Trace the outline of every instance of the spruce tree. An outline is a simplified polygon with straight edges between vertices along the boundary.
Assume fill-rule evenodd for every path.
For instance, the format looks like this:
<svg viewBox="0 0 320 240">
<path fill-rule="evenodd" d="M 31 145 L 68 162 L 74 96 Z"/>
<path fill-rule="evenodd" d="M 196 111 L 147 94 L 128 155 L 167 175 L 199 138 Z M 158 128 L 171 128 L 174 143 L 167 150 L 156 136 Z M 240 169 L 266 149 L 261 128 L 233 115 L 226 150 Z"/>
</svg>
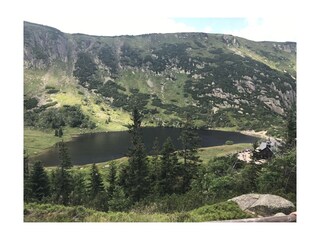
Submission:
<svg viewBox="0 0 320 240">
<path fill-rule="evenodd" d="M 24 201 L 29 201 L 31 197 L 32 193 L 30 179 L 29 162 L 29 157 L 24 150 Z"/>
<path fill-rule="evenodd" d="M 30 183 L 32 192 L 32 196 L 35 200 L 40 201 L 49 196 L 50 190 L 49 179 L 41 161 L 38 161 L 34 163 L 31 173 L 30 179 Z"/>
<path fill-rule="evenodd" d="M 68 150 L 66 145 L 62 139 L 58 144 L 59 150 L 59 156 L 60 164 L 58 168 L 52 173 L 52 183 L 53 201 L 60 204 L 67 205 L 70 203 L 70 196 L 73 190 L 74 185 L 72 176 L 68 170 L 72 167 L 71 158 L 69 157 Z"/>
<path fill-rule="evenodd" d="M 74 186 L 73 185 L 73 179 L 71 174 L 66 169 L 62 167 L 58 167 L 55 171 L 52 176 L 53 186 L 53 201 L 59 204 L 68 205 L 70 201 L 70 196 Z"/>
<path fill-rule="evenodd" d="M 74 186 L 73 190 L 70 195 L 70 203 L 73 205 L 84 205 L 87 201 L 88 200 L 87 193 L 86 189 L 85 178 L 84 174 L 80 173 L 75 173 L 73 176 L 73 180 Z"/>
<path fill-rule="evenodd" d="M 111 162 L 110 167 L 110 168 L 107 180 L 108 180 L 108 184 L 109 184 L 107 188 L 108 197 L 110 200 L 113 196 L 116 186 L 116 166 L 114 162 Z"/>
<path fill-rule="evenodd" d="M 91 206 L 97 210 L 102 211 L 108 211 L 108 201 L 107 194 L 105 191 L 103 181 L 100 173 L 96 165 L 94 164 L 93 164 L 91 169 L 90 178 L 90 200 L 91 198 L 90 206 Z"/>
<path fill-rule="evenodd" d="M 160 177 L 159 181 L 160 195 L 162 195 L 171 194 L 175 192 L 175 189 L 177 185 L 178 169 L 178 160 L 172 141 L 170 137 L 168 137 L 164 143 L 162 148 L 161 155 L 161 159 L 160 157 L 161 163 Z"/>
<path fill-rule="evenodd" d="M 123 188 L 127 196 L 128 196 L 128 191 L 127 191 L 129 188 L 129 183 L 128 179 L 129 167 L 126 163 L 125 165 L 121 165 L 119 171 L 119 175 L 118 179 L 117 184 L 118 185 L 122 188 Z"/>
<path fill-rule="evenodd" d="M 124 191 L 120 186 L 116 186 L 114 190 L 114 192 L 112 198 L 108 200 L 108 206 L 110 211 L 118 212 L 122 211 L 121 212 L 128 210 L 131 205 L 131 203 Z"/>
<path fill-rule="evenodd" d="M 129 150 L 128 157 L 129 157 L 128 162 L 128 189 L 126 189 L 127 192 L 132 201 L 135 202 L 139 201 L 147 196 L 149 190 L 148 173 L 147 158 L 145 148 L 142 139 L 141 124 L 142 120 L 142 116 L 138 110 L 134 108 L 132 115 L 133 124 L 129 126 L 129 132 L 131 135 L 131 140 L 132 146 Z"/>
<path fill-rule="evenodd" d="M 196 133 L 191 120 L 190 116 L 187 116 L 187 120 L 181 132 L 179 139 L 181 142 L 182 148 L 183 149 L 179 151 L 179 155 L 183 158 L 183 169 L 182 173 L 183 177 L 182 189 L 181 187 L 182 192 L 185 192 L 190 189 L 191 180 L 196 177 L 197 173 L 198 166 L 200 165 L 201 161 L 198 155 L 198 149 L 200 146 L 200 139 L 198 134 Z"/>
<path fill-rule="evenodd" d="M 242 194 L 243 193 L 253 193 L 257 191 L 257 179 L 260 173 L 261 167 L 261 165 L 256 164 L 256 162 L 255 161 L 251 161 L 251 162 L 245 165 L 244 168 L 239 171 L 239 175 L 237 177 L 238 182 L 242 183 L 241 184 L 238 188 L 239 191 L 241 189 Z"/>
<path fill-rule="evenodd" d="M 24 177 L 30 176 L 29 175 L 29 157 L 27 153 L 26 152 L 25 150 L 24 152 Z"/>
<path fill-rule="evenodd" d="M 90 195 L 93 200 L 99 193 L 100 193 L 104 191 L 104 187 L 103 183 L 102 178 L 98 169 L 96 165 L 94 164 L 92 164 L 92 166 L 90 176 Z"/>
<path fill-rule="evenodd" d="M 71 161 L 71 159 L 68 153 L 68 149 L 65 143 L 62 138 L 61 142 L 58 143 L 59 151 L 59 155 L 60 167 L 66 169 L 68 169 L 72 167 L 73 165 Z"/>
<path fill-rule="evenodd" d="M 151 190 L 154 195 L 158 195 L 159 191 L 159 183 L 161 171 L 160 170 L 160 158 L 159 160 L 160 150 L 159 141 L 157 137 L 156 137 L 154 141 L 154 142 L 151 154 L 153 155 L 151 161 L 150 166 L 150 170 L 149 177 Z"/>
</svg>

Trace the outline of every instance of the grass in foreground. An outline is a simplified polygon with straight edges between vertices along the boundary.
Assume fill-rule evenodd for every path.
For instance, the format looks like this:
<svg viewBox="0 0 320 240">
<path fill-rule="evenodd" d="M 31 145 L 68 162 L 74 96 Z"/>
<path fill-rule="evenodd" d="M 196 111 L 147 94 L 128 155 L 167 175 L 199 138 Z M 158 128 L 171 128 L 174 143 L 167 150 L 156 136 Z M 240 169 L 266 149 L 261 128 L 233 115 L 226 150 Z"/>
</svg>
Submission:
<svg viewBox="0 0 320 240">
<path fill-rule="evenodd" d="M 131 212 L 101 212 L 86 208 L 82 206 L 68 207 L 60 205 L 44 204 L 31 203 L 25 204 L 24 211 L 24 221 L 27 222 L 202 222 L 224 220 L 247 218 L 252 216 L 242 211 L 235 202 L 223 202 L 218 204 L 208 205 L 186 212 L 180 212 L 167 214 L 163 213 L 155 213 L 151 214 Z"/>
</svg>

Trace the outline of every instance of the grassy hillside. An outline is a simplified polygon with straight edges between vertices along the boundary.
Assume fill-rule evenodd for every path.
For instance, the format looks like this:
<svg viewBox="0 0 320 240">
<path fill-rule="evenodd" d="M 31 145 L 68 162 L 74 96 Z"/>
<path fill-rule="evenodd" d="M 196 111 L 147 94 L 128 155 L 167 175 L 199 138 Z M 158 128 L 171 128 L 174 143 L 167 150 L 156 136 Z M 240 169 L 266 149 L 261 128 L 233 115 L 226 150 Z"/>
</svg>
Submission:
<svg viewBox="0 0 320 240">
<path fill-rule="evenodd" d="M 244 149 L 251 148 L 252 148 L 252 144 L 248 143 L 242 143 L 244 144 L 239 144 L 227 145 L 210 147 L 204 148 L 200 148 L 199 151 L 199 155 L 205 164 L 206 163 L 210 160 L 215 158 L 218 157 L 235 154 Z"/>
</svg>

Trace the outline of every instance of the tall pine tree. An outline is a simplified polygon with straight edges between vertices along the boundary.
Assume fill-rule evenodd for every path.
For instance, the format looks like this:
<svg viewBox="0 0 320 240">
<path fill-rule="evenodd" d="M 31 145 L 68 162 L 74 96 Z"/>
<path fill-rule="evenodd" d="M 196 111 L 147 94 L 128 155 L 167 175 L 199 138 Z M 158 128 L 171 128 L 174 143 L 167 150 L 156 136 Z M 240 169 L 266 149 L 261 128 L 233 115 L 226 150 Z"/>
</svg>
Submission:
<svg viewBox="0 0 320 240">
<path fill-rule="evenodd" d="M 129 150 L 128 157 L 129 157 L 128 162 L 128 187 L 126 191 L 133 202 L 137 202 L 146 197 L 149 191 L 148 170 L 147 157 L 143 141 L 142 140 L 141 124 L 142 120 L 142 116 L 140 112 L 135 108 L 134 109 L 132 115 L 133 124 L 129 126 L 129 132 L 131 136 L 131 140 L 132 146 Z"/>
<path fill-rule="evenodd" d="M 53 188 L 53 201 L 59 204 L 68 205 L 70 201 L 70 197 L 71 193 L 73 190 L 73 180 L 72 176 L 69 172 L 69 171 L 62 167 L 58 167 L 52 174 Z"/>
<path fill-rule="evenodd" d="M 113 196 L 112 198 L 108 200 L 108 203 L 109 211 L 120 212 L 127 211 L 131 205 L 131 203 L 124 191 L 123 188 L 118 185 L 117 185 L 114 190 Z"/>
<path fill-rule="evenodd" d="M 44 169 L 43 165 L 41 161 L 38 161 L 34 163 L 31 173 L 30 179 L 30 183 L 32 192 L 32 196 L 35 200 L 40 201 L 49 196 L 50 190 L 49 179 L 47 174 Z"/>
<path fill-rule="evenodd" d="M 90 191 L 90 195 L 92 199 L 94 198 L 100 193 L 104 191 L 104 187 L 103 183 L 102 178 L 98 169 L 96 165 L 94 164 L 92 164 L 92 166 L 90 176 L 90 187 L 89 185 Z"/>
<path fill-rule="evenodd" d="M 160 158 L 159 160 L 160 150 L 159 141 L 157 137 L 156 137 L 154 141 L 154 142 L 151 154 L 153 155 L 150 164 L 149 178 L 150 182 L 150 188 L 154 196 L 159 194 L 159 187 L 160 173 L 161 175 L 160 168 Z"/>
<path fill-rule="evenodd" d="M 59 153 L 60 167 L 66 169 L 68 169 L 72 167 L 73 165 L 71 161 L 71 159 L 68 153 L 68 149 L 65 143 L 62 138 L 61 142 L 58 143 L 59 149 Z"/>
<path fill-rule="evenodd" d="M 178 160 L 172 141 L 170 137 L 168 137 L 164 143 L 162 148 L 160 161 L 161 159 L 161 165 L 159 184 L 160 195 L 162 195 L 171 194 L 175 192 L 177 184 L 178 172 Z"/>
<path fill-rule="evenodd" d="M 24 152 L 24 201 L 29 201 L 32 195 L 32 192 L 30 180 L 29 162 L 29 157 L 25 151 Z"/>
<path fill-rule="evenodd" d="M 116 172 L 117 174 L 116 166 L 114 162 L 111 162 L 108 176 L 107 181 L 108 179 L 108 184 L 107 191 L 109 200 L 110 199 L 112 198 L 116 187 Z"/>
<path fill-rule="evenodd" d="M 179 154 L 183 159 L 183 169 L 182 173 L 183 177 L 182 192 L 187 192 L 190 188 L 191 180 L 196 177 L 198 168 L 199 164 L 200 166 L 201 161 L 198 155 L 198 149 L 200 146 L 200 139 L 198 134 L 196 133 L 192 123 L 191 118 L 190 116 L 187 116 L 187 120 L 184 126 L 180 136 L 179 139 L 181 142 L 182 148 L 179 152 Z"/>
<path fill-rule="evenodd" d="M 105 190 L 102 178 L 100 173 L 96 165 L 94 164 L 93 164 L 91 169 L 90 178 L 90 186 L 89 184 L 90 192 L 90 196 L 91 200 L 90 205 L 94 208 L 101 211 L 108 211 L 108 201 L 107 194 Z"/>
<path fill-rule="evenodd" d="M 53 189 L 53 200 L 57 203 L 65 205 L 68 205 L 70 202 L 70 195 L 73 190 L 73 179 L 68 169 L 72 168 L 71 158 L 69 157 L 68 150 L 66 145 L 62 139 L 60 143 L 58 143 L 59 151 L 59 158 L 60 164 L 58 168 L 54 171 L 52 175 Z"/>
<path fill-rule="evenodd" d="M 73 174 L 73 179 L 74 187 L 70 195 L 70 204 L 75 205 L 83 205 L 87 202 L 88 198 L 86 188 L 85 179 L 85 175 L 82 173 L 81 172 Z"/>
</svg>

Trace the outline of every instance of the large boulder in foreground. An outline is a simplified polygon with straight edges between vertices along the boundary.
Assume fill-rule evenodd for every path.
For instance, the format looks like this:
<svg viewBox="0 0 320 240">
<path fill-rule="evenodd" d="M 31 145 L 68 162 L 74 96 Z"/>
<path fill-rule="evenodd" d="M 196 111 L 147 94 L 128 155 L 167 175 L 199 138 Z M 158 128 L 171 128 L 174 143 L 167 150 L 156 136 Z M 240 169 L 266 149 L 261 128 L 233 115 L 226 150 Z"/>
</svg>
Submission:
<svg viewBox="0 0 320 240">
<path fill-rule="evenodd" d="M 288 214 L 294 211 L 295 207 L 293 203 L 281 197 L 276 195 L 266 194 L 245 194 L 231 199 L 228 201 L 233 201 L 237 203 L 242 210 L 247 211 L 253 212 L 259 215 L 264 216 L 271 216 L 277 213 L 281 212 L 287 214 Z"/>
</svg>

